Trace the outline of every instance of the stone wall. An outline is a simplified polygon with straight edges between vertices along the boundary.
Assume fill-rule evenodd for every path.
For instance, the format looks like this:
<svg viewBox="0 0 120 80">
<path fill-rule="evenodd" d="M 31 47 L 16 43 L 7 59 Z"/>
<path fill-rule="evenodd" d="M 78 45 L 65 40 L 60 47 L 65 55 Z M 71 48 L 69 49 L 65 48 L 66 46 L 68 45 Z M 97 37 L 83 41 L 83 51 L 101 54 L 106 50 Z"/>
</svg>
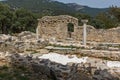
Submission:
<svg viewBox="0 0 120 80">
<path fill-rule="evenodd" d="M 32 50 L 30 51 L 34 50 L 44 48 L 48 43 L 49 42 L 43 39 L 42 41 L 42 39 L 38 40 L 36 40 L 36 35 L 34 33 L 27 31 L 25 31 L 20 33 L 16 36 L 14 36 L 2 34 L 0 36 L 0 51 L 3 52 L 8 52 L 12 53 L 17 52 L 22 52 Z"/>
<path fill-rule="evenodd" d="M 76 32 L 78 25 L 78 19 L 75 18 L 70 16 L 64 15 L 66 16 L 62 15 L 60 16 L 52 16 L 54 17 L 50 16 L 46 16 L 41 19 L 39 19 L 38 28 L 38 32 L 40 37 L 45 38 L 53 38 L 60 39 L 64 39 L 68 38 L 68 31 L 67 28 L 68 30 L 67 25 L 70 23 L 72 23 L 74 26 L 74 32 L 72 34 L 73 37 L 74 35 L 74 33 L 75 31 Z"/>
<path fill-rule="evenodd" d="M 119 36 L 120 31 L 120 27 L 109 29 L 96 29 L 93 27 L 89 25 L 87 27 L 87 41 L 96 42 L 103 42 L 116 43 L 120 43 L 120 34 Z M 83 28 L 81 25 L 80 27 L 76 33 L 76 34 L 80 34 L 75 36 L 77 36 L 77 38 L 76 40 L 82 40 Z"/>
<path fill-rule="evenodd" d="M 75 18 L 67 15 L 62 15 L 58 16 L 46 16 L 40 19 L 38 19 L 38 26 L 36 31 L 37 31 L 39 37 L 41 37 L 45 39 L 49 39 L 52 38 L 58 40 L 64 39 L 63 40 L 70 38 L 69 37 L 68 29 L 68 25 L 67 27 L 68 23 L 72 23 L 74 26 L 74 32 L 71 33 L 71 37 L 73 40 L 82 41 L 83 37 L 83 26 L 78 26 L 78 19 Z M 88 41 L 103 42 L 109 42 L 120 43 L 120 34 L 119 36 L 120 31 L 120 27 L 111 29 L 103 30 L 105 29 L 96 29 L 93 27 L 89 25 L 87 27 L 87 39 Z"/>
</svg>

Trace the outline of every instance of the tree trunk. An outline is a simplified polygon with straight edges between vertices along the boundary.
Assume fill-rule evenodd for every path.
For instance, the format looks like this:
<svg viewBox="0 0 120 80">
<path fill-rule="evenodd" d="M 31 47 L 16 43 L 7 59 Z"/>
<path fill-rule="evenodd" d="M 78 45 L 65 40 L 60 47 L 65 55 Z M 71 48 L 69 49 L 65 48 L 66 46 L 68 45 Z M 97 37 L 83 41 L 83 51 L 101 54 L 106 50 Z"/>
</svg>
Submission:
<svg viewBox="0 0 120 80">
<path fill-rule="evenodd" d="M 4 22 L 2 22 L 1 31 L 2 29 L 2 34 L 7 34 L 7 30 L 6 26 Z"/>
</svg>

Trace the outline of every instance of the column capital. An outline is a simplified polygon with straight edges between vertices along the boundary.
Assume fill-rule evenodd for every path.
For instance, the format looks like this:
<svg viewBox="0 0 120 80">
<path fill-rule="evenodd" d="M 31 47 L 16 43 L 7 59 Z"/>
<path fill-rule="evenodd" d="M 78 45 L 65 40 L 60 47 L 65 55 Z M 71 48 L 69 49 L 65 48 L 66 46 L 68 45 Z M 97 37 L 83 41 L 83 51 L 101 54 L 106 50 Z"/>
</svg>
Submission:
<svg viewBox="0 0 120 80">
<path fill-rule="evenodd" d="M 80 21 L 86 24 L 88 21 L 87 19 L 83 19 Z"/>
</svg>

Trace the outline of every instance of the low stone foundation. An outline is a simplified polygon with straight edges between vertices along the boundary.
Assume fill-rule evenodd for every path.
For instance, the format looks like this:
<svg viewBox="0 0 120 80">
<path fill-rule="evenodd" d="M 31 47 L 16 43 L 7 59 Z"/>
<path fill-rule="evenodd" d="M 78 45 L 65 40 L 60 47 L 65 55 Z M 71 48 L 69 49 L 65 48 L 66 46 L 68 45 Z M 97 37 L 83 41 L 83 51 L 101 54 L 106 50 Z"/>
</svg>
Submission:
<svg viewBox="0 0 120 80">
<path fill-rule="evenodd" d="M 51 79 L 54 80 L 107 80 L 105 79 L 110 80 L 119 80 L 120 77 L 118 77 L 118 78 L 112 75 L 109 71 L 110 70 L 105 69 L 101 70 L 103 69 L 99 69 L 96 67 L 91 65 L 91 63 L 79 63 L 81 64 L 73 63 L 68 63 L 67 65 L 63 65 L 55 62 L 51 62 L 50 60 L 44 59 L 39 59 L 38 57 L 34 58 L 33 57 L 29 55 L 30 56 L 21 56 L 19 54 L 15 54 L 11 55 L 12 56 L 6 58 L 9 64 L 12 68 L 20 68 L 28 70 L 30 70 L 28 71 L 32 74 L 30 75 L 34 74 L 38 74 L 35 76 L 33 76 L 37 78 L 42 79 L 44 78 L 40 77 L 39 76 L 43 75 L 47 77 L 48 78 L 47 80 Z M 24 75 L 26 75 L 25 73 Z M 36 78 L 32 78 L 34 79 Z"/>
<path fill-rule="evenodd" d="M 51 80 L 91 80 L 91 79 L 90 75 L 87 75 L 86 73 L 87 71 L 80 69 L 80 65 L 78 70 L 78 64 L 72 63 L 68 63 L 67 65 L 63 65 L 58 63 L 52 62 L 50 60 L 44 59 L 40 59 L 36 57 L 37 58 L 33 58 L 30 56 L 21 56 L 18 54 L 13 54 L 12 56 L 7 58 L 10 66 L 14 68 L 14 67 L 18 68 L 16 67 L 23 67 L 27 69 L 27 70 L 31 70 L 29 71 L 34 73 L 32 74 L 36 73 L 34 74 L 43 74 L 51 78 L 53 79 Z M 89 71 L 88 69 L 88 73 L 90 74 Z M 83 76 L 80 76 L 81 75 Z"/>
</svg>

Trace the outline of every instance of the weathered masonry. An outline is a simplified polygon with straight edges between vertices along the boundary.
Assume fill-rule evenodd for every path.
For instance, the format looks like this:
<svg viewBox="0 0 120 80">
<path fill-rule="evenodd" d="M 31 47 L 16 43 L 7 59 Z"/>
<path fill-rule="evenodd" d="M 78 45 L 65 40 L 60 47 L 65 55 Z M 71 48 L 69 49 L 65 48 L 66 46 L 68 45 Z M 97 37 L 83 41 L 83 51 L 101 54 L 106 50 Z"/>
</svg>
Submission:
<svg viewBox="0 0 120 80">
<path fill-rule="evenodd" d="M 71 39 L 79 41 L 83 41 L 83 36 L 84 32 L 83 34 L 84 29 L 83 26 L 78 26 L 78 19 L 71 16 L 65 15 L 62 15 L 58 16 L 46 16 L 40 19 L 38 19 L 38 26 L 36 30 L 37 36 L 37 38 L 51 39 L 62 40 Z M 87 25 L 86 32 L 87 32 L 86 35 L 86 40 L 90 42 L 105 42 L 116 43 L 120 43 L 120 27 L 110 29 L 104 30 L 106 29 L 96 29 L 93 27 L 89 25 Z"/>
<path fill-rule="evenodd" d="M 38 28 L 38 33 L 39 37 L 46 38 L 44 39 L 48 38 L 51 39 L 49 38 L 61 39 L 74 38 L 75 37 L 75 33 L 78 27 L 78 19 L 67 15 L 61 15 L 59 16 L 46 16 L 41 19 L 39 19 Z"/>
</svg>

